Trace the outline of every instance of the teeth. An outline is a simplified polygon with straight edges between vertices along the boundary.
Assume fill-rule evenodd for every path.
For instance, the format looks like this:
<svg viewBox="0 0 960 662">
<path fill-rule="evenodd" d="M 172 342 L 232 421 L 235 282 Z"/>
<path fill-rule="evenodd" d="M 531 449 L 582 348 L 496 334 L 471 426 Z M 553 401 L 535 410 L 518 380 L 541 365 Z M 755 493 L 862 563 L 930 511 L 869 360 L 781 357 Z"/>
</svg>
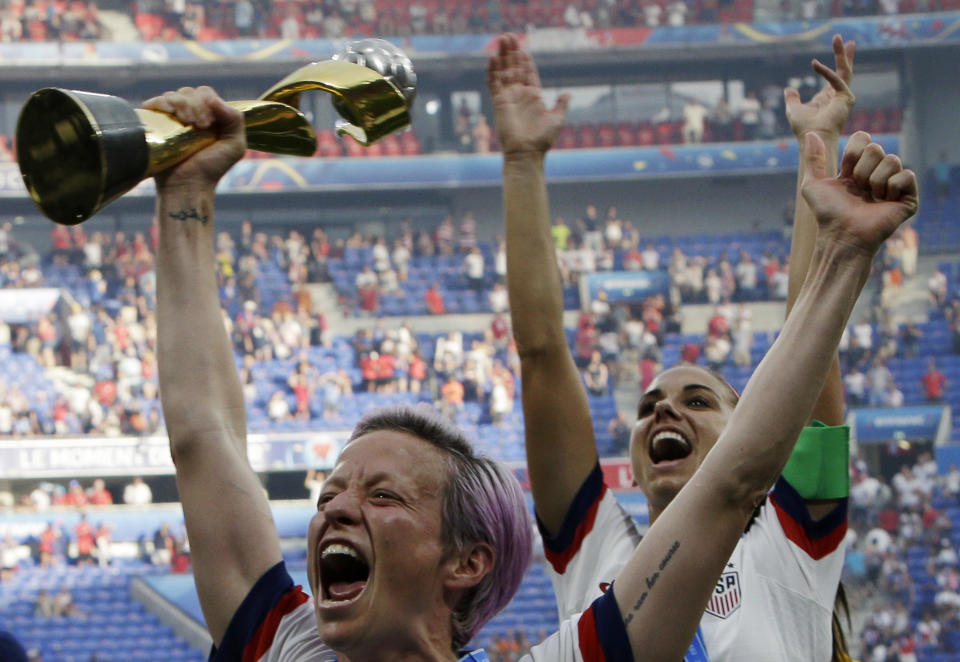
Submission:
<svg viewBox="0 0 960 662">
<path fill-rule="evenodd" d="M 689 446 L 689 442 L 681 435 L 673 431 L 665 430 L 655 435 L 651 442 L 654 443 L 663 439 L 671 439 L 679 441 Z"/>
<path fill-rule="evenodd" d="M 362 557 L 352 548 L 343 544 L 334 543 L 325 548 L 321 554 L 321 558 L 325 559 L 332 554 L 345 555 L 363 562 Z"/>
</svg>

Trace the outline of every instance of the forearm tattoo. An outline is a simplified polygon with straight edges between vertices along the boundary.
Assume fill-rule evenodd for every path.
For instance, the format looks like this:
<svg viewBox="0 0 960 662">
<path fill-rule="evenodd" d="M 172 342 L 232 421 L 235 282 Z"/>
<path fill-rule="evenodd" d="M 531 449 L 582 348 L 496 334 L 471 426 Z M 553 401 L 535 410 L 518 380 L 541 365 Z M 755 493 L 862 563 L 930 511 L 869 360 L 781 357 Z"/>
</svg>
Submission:
<svg viewBox="0 0 960 662">
<path fill-rule="evenodd" d="M 192 208 L 186 211 L 186 209 L 174 212 L 170 212 L 168 215 L 171 219 L 180 221 L 193 220 L 198 220 L 204 225 L 208 223 L 209 217 L 205 214 L 201 214 L 196 208 Z"/>
<path fill-rule="evenodd" d="M 671 546 L 659 564 L 658 569 L 645 579 L 647 590 L 644 591 L 630 609 L 629 613 L 624 618 L 624 624 L 629 625 L 635 615 L 640 609 L 646 601 L 648 594 L 653 588 L 657 582 L 660 576 L 662 571 L 664 571 L 679 548 L 680 543 L 677 539 Z"/>
</svg>

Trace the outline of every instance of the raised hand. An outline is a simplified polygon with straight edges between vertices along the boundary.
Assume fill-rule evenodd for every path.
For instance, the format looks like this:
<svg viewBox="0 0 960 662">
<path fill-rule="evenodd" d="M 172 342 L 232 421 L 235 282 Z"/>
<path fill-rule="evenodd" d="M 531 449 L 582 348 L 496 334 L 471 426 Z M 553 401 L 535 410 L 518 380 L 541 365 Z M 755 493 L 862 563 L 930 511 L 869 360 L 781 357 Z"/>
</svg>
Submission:
<svg viewBox="0 0 960 662">
<path fill-rule="evenodd" d="M 505 34 L 498 39 L 498 52 L 490 58 L 488 69 L 488 86 L 492 97 L 497 135 L 504 153 L 533 152 L 545 153 L 551 147 L 563 124 L 569 101 L 569 94 L 561 94 L 552 110 L 543 103 L 541 85 L 537 68 L 529 54 L 521 48 L 515 35 Z"/>
<path fill-rule="evenodd" d="M 823 88 L 811 99 L 805 103 L 801 102 L 799 92 L 793 88 L 785 88 L 784 93 L 786 116 L 797 138 L 812 130 L 827 136 L 839 136 L 847 120 L 849 113 L 855 102 L 855 98 L 849 86 L 852 80 L 855 42 L 844 42 L 840 35 L 834 35 L 832 44 L 835 58 L 835 71 L 817 60 L 813 60 L 813 69 L 826 80 Z"/>
<path fill-rule="evenodd" d="M 802 183 L 802 194 L 817 218 L 820 236 L 872 254 L 876 253 L 882 243 L 905 221 L 917 211 L 919 202 L 916 175 L 910 170 L 904 169 L 899 158 L 893 154 L 886 154 L 880 145 L 872 142 L 869 134 L 861 131 L 852 135 L 843 154 L 839 175 L 835 178 L 827 176 L 826 149 L 823 141 L 816 132 L 807 132 L 806 137 L 805 173 Z"/>
<path fill-rule="evenodd" d="M 192 126 L 199 130 L 213 132 L 216 142 L 174 166 L 156 175 L 157 186 L 160 190 L 213 188 L 219 180 L 246 152 L 246 140 L 244 120 L 240 111 L 226 104 L 211 87 L 202 86 L 197 88 L 185 87 L 148 100 L 142 105 L 145 109 L 165 113 L 172 116 L 183 124 Z"/>
</svg>

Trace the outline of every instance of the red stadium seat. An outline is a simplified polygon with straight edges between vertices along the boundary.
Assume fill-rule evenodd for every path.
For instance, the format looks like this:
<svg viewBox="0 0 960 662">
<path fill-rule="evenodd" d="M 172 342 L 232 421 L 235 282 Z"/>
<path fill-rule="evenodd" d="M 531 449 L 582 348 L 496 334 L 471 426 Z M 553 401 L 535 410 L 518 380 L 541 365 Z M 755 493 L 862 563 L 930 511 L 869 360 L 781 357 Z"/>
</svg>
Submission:
<svg viewBox="0 0 960 662">
<path fill-rule="evenodd" d="M 870 124 L 870 112 L 861 110 L 852 112 L 847 128 L 847 131 L 851 133 L 858 131 L 867 131 Z"/>
<path fill-rule="evenodd" d="M 569 126 L 563 126 L 557 141 L 557 147 L 561 149 L 575 149 L 578 145 L 576 128 Z"/>
<path fill-rule="evenodd" d="M 625 122 L 618 124 L 616 134 L 617 144 L 621 146 L 632 146 L 637 144 L 637 135 L 633 125 L 630 123 Z"/>
<path fill-rule="evenodd" d="M 656 144 L 656 134 L 650 122 L 641 122 L 638 127 L 637 134 L 637 144 L 643 146 L 648 146 Z"/>
<path fill-rule="evenodd" d="M 414 130 L 409 130 L 400 135 L 400 140 L 403 154 L 407 156 L 419 155 L 421 152 L 421 147 L 420 142 Z"/>
<path fill-rule="evenodd" d="M 597 136 L 595 127 L 591 124 L 585 124 L 578 127 L 577 131 L 579 140 L 579 146 L 582 148 L 592 148 L 597 146 Z"/>
<path fill-rule="evenodd" d="M 597 129 L 597 146 L 602 147 L 612 147 L 616 145 L 616 139 L 617 135 L 612 124 L 603 123 Z"/>
<path fill-rule="evenodd" d="M 346 156 L 351 157 L 362 157 L 366 156 L 365 148 L 356 141 L 346 136 L 343 140 L 345 148 Z"/>
<path fill-rule="evenodd" d="M 380 143 L 382 147 L 382 151 L 384 156 L 394 157 L 403 155 L 402 146 L 400 140 L 394 133 L 385 137 Z"/>
<path fill-rule="evenodd" d="M 674 128 L 674 124 L 670 122 L 659 122 L 656 127 L 656 144 L 674 144 L 676 141 Z"/>
<path fill-rule="evenodd" d="M 899 132 L 901 128 L 902 118 L 902 111 L 898 108 L 892 108 L 887 111 L 887 131 L 892 132 Z"/>
<path fill-rule="evenodd" d="M 144 41 L 151 41 L 156 39 L 159 35 L 164 26 L 164 22 L 162 17 L 152 14 L 144 13 L 136 14 L 135 23 Z"/>
<path fill-rule="evenodd" d="M 868 132 L 873 133 L 884 133 L 887 129 L 887 114 L 885 109 L 877 109 L 871 113 Z"/>
</svg>

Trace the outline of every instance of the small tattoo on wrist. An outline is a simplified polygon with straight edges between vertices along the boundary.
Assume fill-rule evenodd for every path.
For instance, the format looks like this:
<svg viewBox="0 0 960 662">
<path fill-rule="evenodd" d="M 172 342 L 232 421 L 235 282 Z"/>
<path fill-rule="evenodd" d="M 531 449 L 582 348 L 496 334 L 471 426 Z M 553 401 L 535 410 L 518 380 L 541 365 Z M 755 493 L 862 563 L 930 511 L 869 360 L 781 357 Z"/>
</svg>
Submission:
<svg viewBox="0 0 960 662">
<path fill-rule="evenodd" d="M 208 216 L 204 214 L 200 214 L 196 208 L 194 208 L 187 210 L 182 210 L 175 212 L 170 212 L 168 215 L 171 219 L 180 221 L 197 220 L 205 225 L 209 220 Z"/>
</svg>

